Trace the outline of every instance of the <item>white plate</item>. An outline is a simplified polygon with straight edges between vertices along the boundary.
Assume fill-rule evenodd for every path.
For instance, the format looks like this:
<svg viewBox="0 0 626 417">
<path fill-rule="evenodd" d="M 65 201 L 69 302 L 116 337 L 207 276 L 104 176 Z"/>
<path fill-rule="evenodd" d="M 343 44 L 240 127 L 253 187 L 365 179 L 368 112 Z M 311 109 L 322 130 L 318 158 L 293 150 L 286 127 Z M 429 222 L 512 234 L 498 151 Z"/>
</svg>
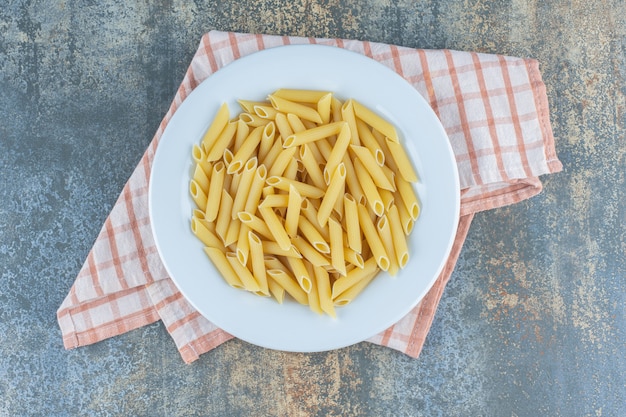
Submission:
<svg viewBox="0 0 626 417">
<path fill-rule="evenodd" d="M 455 160 L 445 131 L 427 103 L 415 89 L 396 73 L 370 58 L 339 48 L 316 45 L 292 45 L 267 49 L 236 60 L 209 77 L 188 96 L 171 119 L 157 148 L 150 179 L 150 209 L 152 228 L 161 257 L 168 272 L 182 293 L 203 316 L 227 332 L 252 344 L 277 350 L 307 352 L 333 350 L 360 342 L 386 329 L 407 314 L 426 294 L 443 268 L 454 239 L 459 215 L 459 183 Z M 203 252 L 202 244 L 190 231 L 190 216 L 194 205 L 188 191 L 192 166 L 191 149 L 197 144 L 221 104 L 227 101 L 233 113 L 240 111 L 236 99 L 261 100 L 278 88 L 301 88 L 333 91 L 340 99 L 354 98 L 386 118 L 396 126 L 421 180 L 416 188 L 421 204 L 421 214 L 410 237 L 410 263 L 395 278 L 381 273 L 353 303 L 338 309 L 338 318 L 321 316 L 290 300 L 281 305 L 272 299 L 259 297 L 228 286 Z"/>
</svg>

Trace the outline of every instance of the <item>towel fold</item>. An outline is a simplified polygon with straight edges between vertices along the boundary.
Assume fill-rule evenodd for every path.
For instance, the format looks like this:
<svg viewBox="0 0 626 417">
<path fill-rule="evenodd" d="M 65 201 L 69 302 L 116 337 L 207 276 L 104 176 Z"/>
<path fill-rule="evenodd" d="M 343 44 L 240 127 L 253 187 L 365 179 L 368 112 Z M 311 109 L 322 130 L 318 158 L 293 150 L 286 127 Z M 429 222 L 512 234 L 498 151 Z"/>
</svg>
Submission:
<svg viewBox="0 0 626 417">
<path fill-rule="evenodd" d="M 395 349 L 413 357 L 418 357 L 428 333 L 444 288 L 451 275 L 471 223 L 474 213 L 515 203 L 538 194 L 543 189 L 538 176 L 560 171 L 562 167 L 556 155 L 546 92 L 536 60 L 460 51 L 415 49 L 366 41 L 293 37 L 213 31 L 204 35 L 169 110 L 140 162 L 128 181 L 105 223 L 67 296 L 57 313 L 65 347 L 69 349 L 94 343 L 161 320 L 172 337 L 184 361 L 188 363 L 233 337 L 204 318 L 188 303 L 168 276 L 158 254 L 151 229 L 148 208 L 148 184 L 153 157 L 167 123 L 188 94 L 205 79 L 225 65 L 245 55 L 267 48 L 289 44 L 322 44 L 340 47 L 366 55 L 391 68 L 407 80 L 429 103 L 441 121 L 449 137 L 458 165 L 461 189 L 461 213 L 458 230 L 451 253 L 443 270 L 430 291 L 411 312 L 397 323 L 367 341 Z"/>
</svg>

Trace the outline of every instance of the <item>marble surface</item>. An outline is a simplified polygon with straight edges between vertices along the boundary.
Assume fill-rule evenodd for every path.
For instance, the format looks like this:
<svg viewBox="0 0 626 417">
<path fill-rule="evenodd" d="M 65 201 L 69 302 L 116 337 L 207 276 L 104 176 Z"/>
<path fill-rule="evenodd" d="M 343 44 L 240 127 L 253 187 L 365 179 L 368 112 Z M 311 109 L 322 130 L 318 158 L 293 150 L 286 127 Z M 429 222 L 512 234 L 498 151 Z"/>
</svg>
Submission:
<svg viewBox="0 0 626 417">
<path fill-rule="evenodd" d="M 2 0 L 0 10 L 0 416 L 455 416 L 626 416 L 626 97 L 626 5 L 623 0 L 590 1 L 490 1 L 286 0 L 158 1 L 154 2 Z M 548 93 L 558 156 L 564 164 L 563 172 L 542 178 L 545 190 L 538 196 L 510 207 L 477 214 L 421 356 L 417 361 L 392 350 L 365 343 L 328 353 L 296 354 L 268 351 L 233 339 L 189 365 L 184 364 L 162 324 L 157 323 L 87 347 L 65 352 L 55 316 L 107 215 L 166 112 L 202 34 L 213 29 L 288 35 L 353 38 L 423 48 L 445 48 L 538 58 Z"/>
</svg>

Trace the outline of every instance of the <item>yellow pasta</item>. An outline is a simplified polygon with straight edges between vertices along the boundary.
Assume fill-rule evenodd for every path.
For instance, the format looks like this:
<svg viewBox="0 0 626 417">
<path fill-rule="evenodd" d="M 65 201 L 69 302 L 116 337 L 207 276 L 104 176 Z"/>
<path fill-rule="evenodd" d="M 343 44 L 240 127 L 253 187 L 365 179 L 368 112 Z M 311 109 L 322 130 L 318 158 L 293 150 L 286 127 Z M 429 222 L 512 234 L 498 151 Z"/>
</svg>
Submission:
<svg viewBox="0 0 626 417">
<path fill-rule="evenodd" d="M 226 103 L 223 103 L 220 107 L 217 113 L 203 137 L 201 142 L 206 154 L 210 151 L 217 140 L 220 134 L 224 129 L 229 121 L 230 115 L 229 109 Z"/>
<path fill-rule="evenodd" d="M 279 97 L 271 94 L 268 98 L 275 109 L 284 113 L 293 114 L 297 116 L 302 119 L 311 121 L 315 123 L 322 123 L 322 120 L 318 112 L 310 107 L 285 99 Z"/>
<path fill-rule="evenodd" d="M 362 120 L 367 124 L 384 134 L 386 137 L 395 142 L 399 142 L 397 131 L 393 125 L 357 101 L 353 100 L 353 105 L 355 116 Z"/>
<path fill-rule="evenodd" d="M 353 98 L 343 102 L 327 91 L 280 89 L 269 95 L 267 101 L 238 100 L 243 112 L 231 119 L 227 105 L 222 105 L 199 142 L 192 150 L 193 167 L 188 189 L 195 204 L 191 219 L 191 231 L 203 244 L 205 252 L 229 285 L 262 296 L 271 297 L 282 304 L 287 296 L 318 313 L 336 317 L 335 307 L 348 304 L 383 270 L 394 276 L 409 260 L 407 237 L 419 215 L 418 199 L 411 184 L 417 177 L 394 126 Z"/>
<path fill-rule="evenodd" d="M 265 266 L 263 244 L 257 235 L 250 231 L 248 234 L 249 246 L 253 275 L 259 285 L 261 294 L 269 295 L 269 290 Z"/>
<path fill-rule="evenodd" d="M 244 286 L 241 280 L 228 261 L 225 255 L 222 251 L 217 248 L 211 247 L 205 247 L 204 250 L 207 255 L 218 270 L 227 283 L 233 287 L 243 289 Z"/>
<path fill-rule="evenodd" d="M 208 190 L 208 194 L 207 199 L 212 203 L 207 205 L 205 213 L 205 218 L 209 221 L 213 221 L 216 219 L 219 209 L 224 182 L 225 170 L 224 162 L 220 161 L 214 165 L 211 177 L 211 181 Z"/>
</svg>

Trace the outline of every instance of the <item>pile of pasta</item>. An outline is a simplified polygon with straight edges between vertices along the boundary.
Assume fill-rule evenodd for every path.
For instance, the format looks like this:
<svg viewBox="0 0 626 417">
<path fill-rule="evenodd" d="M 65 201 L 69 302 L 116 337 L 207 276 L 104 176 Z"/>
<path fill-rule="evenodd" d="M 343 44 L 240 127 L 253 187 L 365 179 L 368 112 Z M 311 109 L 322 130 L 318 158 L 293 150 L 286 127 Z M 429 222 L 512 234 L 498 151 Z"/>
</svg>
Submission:
<svg viewBox="0 0 626 417">
<path fill-rule="evenodd" d="M 401 144 L 395 127 L 377 114 L 353 99 L 342 102 L 330 92 L 308 90 L 280 89 L 269 95 L 266 101 L 239 100 L 242 111 L 233 119 L 227 104 L 222 104 L 199 144 L 193 146 L 192 156 L 195 163 L 189 190 L 196 204 L 191 221 L 192 232 L 205 244 L 205 252 L 229 285 L 283 302 L 286 293 L 315 312 L 336 317 L 335 306 L 348 305 L 382 270 L 394 275 L 409 261 L 407 239 L 419 214 L 418 200 L 411 183 L 417 181 L 417 175 Z"/>
</svg>

